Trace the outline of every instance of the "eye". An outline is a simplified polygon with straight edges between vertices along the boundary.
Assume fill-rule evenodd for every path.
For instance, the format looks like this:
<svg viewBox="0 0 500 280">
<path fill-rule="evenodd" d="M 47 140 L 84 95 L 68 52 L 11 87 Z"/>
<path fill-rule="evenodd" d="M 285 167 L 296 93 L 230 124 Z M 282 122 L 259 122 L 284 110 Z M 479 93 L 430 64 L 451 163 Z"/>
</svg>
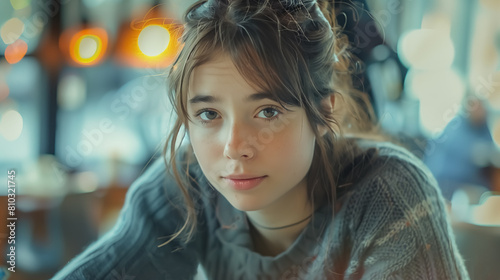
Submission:
<svg viewBox="0 0 500 280">
<path fill-rule="evenodd" d="M 201 112 L 197 115 L 204 121 L 210 121 L 216 119 L 218 115 L 215 111 L 207 110 L 205 110 Z"/>
<path fill-rule="evenodd" d="M 259 112 L 258 116 L 267 120 L 272 120 L 276 118 L 280 113 L 281 115 L 281 111 L 280 111 L 274 107 L 267 107 Z"/>
</svg>

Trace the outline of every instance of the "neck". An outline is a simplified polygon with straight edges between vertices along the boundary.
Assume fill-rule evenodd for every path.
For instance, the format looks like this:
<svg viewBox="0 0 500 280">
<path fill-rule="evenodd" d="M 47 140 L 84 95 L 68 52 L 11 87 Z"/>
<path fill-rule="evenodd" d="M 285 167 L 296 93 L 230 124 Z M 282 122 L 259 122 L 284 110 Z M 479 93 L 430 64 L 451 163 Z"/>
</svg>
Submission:
<svg viewBox="0 0 500 280">
<path fill-rule="evenodd" d="M 278 227 L 269 227 L 260 225 L 253 221 L 249 217 L 249 222 L 251 226 L 251 233 L 254 245 L 254 250 L 264 256 L 275 256 L 281 253 L 291 246 L 292 243 L 294 242 L 310 221 L 312 214 L 292 224 Z"/>
<path fill-rule="evenodd" d="M 280 230 L 292 227 L 297 226 L 305 222 L 311 218 L 313 214 L 312 212 L 310 215 L 299 221 L 291 224 L 279 226 L 275 226 L 275 227 L 261 225 L 254 221 L 251 221 L 252 224 L 257 227 L 262 229 L 269 230 Z"/>
<path fill-rule="evenodd" d="M 267 208 L 256 211 L 250 211 L 246 212 L 251 229 L 251 233 L 254 244 L 254 250 L 262 255 L 274 256 L 286 250 L 297 238 L 310 221 L 314 210 L 311 204 L 308 200 L 306 194 L 297 197 L 306 197 L 304 201 L 294 200 L 287 200 L 286 203 L 280 203 L 273 205 L 272 209 Z M 302 207 L 297 207 L 297 205 L 302 205 Z"/>
</svg>

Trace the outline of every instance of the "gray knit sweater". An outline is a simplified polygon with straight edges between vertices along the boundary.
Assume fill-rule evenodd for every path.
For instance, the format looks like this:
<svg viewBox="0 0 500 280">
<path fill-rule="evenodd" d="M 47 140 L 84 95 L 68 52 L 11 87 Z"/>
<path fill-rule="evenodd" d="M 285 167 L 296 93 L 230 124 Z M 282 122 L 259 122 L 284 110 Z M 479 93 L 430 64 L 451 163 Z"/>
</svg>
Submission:
<svg viewBox="0 0 500 280">
<path fill-rule="evenodd" d="M 311 221 L 292 245 L 284 252 L 274 257 L 263 256 L 253 251 L 248 222 L 244 213 L 235 209 L 220 195 L 209 186 L 199 167 L 191 168 L 191 174 L 199 184 L 201 195 L 197 201 L 199 208 L 197 234 L 187 245 L 178 239 L 162 247 L 157 246 L 167 240 L 161 238 L 174 233 L 183 223 L 182 212 L 175 206 L 182 202 L 175 181 L 166 174 L 163 161 L 158 159 L 131 187 L 118 221 L 114 228 L 66 265 L 53 279 L 193 279 L 200 264 L 209 279 L 455 279 L 469 279 L 457 249 L 443 201 L 435 180 L 425 166 L 416 158 L 404 149 L 392 144 L 359 141 L 361 147 L 377 148 L 379 155 L 363 178 L 345 192 L 339 200 L 335 214 L 328 205 L 319 208 Z"/>
</svg>

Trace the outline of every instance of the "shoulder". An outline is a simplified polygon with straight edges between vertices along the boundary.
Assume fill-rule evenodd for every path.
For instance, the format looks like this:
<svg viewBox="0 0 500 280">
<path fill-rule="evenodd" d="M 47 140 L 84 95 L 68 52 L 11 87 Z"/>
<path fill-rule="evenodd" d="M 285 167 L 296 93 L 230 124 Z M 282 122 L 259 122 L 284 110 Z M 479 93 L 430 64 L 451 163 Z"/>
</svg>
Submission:
<svg viewBox="0 0 500 280">
<path fill-rule="evenodd" d="M 347 275 L 363 274 L 370 279 L 414 279 L 416 274 L 426 279 L 466 279 L 466 273 L 455 243 L 444 202 L 435 179 L 421 161 L 404 148 L 388 143 L 363 142 L 359 145 L 364 149 L 375 149 L 378 155 L 371 160 L 367 170 L 362 177 L 346 194 L 339 202 L 341 206 L 336 221 L 339 226 L 339 239 L 345 242 L 350 257 L 350 261 L 346 270 Z"/>
<path fill-rule="evenodd" d="M 355 185 L 351 186 L 344 199 L 343 207 L 346 215 L 355 220 L 384 220 L 388 222 L 395 222 L 399 219 L 404 220 L 411 218 L 417 219 L 419 215 L 445 215 L 444 203 L 437 182 L 423 162 L 404 148 L 388 142 L 378 142 L 361 140 L 358 145 L 364 150 L 375 149 L 376 155 L 370 162 L 362 176 Z"/>
<path fill-rule="evenodd" d="M 142 174 L 134 181 L 129 190 L 127 194 L 127 200 L 134 198 L 134 200 L 154 200 L 160 198 L 163 191 L 163 186 L 165 186 L 167 178 L 167 170 L 163 161 L 161 157 L 156 159 L 153 159 L 147 164 L 143 168 Z"/>
<path fill-rule="evenodd" d="M 413 154 L 403 147 L 397 145 L 389 142 L 379 142 L 362 140 L 358 142 L 360 147 L 365 151 L 370 150 L 375 151 L 375 155 L 368 166 L 361 185 L 377 183 L 384 185 L 392 189 L 401 189 L 408 190 L 426 186 L 422 191 L 431 192 L 437 191 L 437 183 L 431 172 L 423 162 Z"/>
</svg>

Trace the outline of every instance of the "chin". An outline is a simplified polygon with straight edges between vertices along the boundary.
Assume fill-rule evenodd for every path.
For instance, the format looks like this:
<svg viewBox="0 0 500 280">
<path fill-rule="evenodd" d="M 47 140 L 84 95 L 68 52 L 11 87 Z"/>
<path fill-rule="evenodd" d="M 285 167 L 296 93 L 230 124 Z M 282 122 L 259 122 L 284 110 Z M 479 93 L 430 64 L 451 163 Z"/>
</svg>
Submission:
<svg viewBox="0 0 500 280">
<path fill-rule="evenodd" d="M 234 195 L 231 199 L 226 198 L 233 207 L 241 211 L 247 212 L 248 211 L 256 211 L 264 208 L 265 204 L 260 200 L 255 199 L 257 198 L 246 198 L 239 196 Z"/>
</svg>

